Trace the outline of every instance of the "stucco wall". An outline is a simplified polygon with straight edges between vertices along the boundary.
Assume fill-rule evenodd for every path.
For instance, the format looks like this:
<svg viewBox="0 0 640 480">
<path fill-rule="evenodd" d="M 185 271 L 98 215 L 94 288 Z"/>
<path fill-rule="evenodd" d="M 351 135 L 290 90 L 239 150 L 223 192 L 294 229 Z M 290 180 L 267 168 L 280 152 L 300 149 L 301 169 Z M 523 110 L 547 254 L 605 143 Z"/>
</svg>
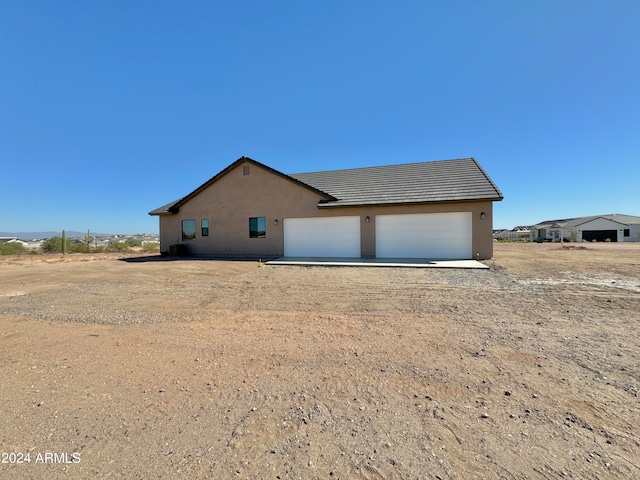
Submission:
<svg viewBox="0 0 640 480">
<path fill-rule="evenodd" d="M 290 218 L 345 216 L 359 215 L 361 219 L 361 253 L 363 257 L 375 257 L 375 216 L 382 214 L 472 212 L 473 246 L 473 256 L 480 259 L 492 258 L 493 252 L 492 229 L 492 201 L 399 206 L 317 208 L 322 196 L 308 189 L 247 162 L 239 165 L 182 206 L 176 215 L 160 215 L 160 231 L 161 253 L 169 252 L 169 246 L 176 243 L 186 245 L 189 253 L 199 255 L 270 257 L 282 256 L 284 250 L 283 229 L 283 219 Z M 266 238 L 249 238 L 249 217 L 266 217 Z M 196 239 L 187 241 L 182 241 L 182 219 L 196 220 Z M 209 237 L 201 237 L 200 219 L 209 219 Z M 242 174 L 244 165 L 249 166 L 249 175 Z M 480 218 L 483 211 L 486 218 Z M 371 221 L 366 222 L 367 215 Z"/>
</svg>

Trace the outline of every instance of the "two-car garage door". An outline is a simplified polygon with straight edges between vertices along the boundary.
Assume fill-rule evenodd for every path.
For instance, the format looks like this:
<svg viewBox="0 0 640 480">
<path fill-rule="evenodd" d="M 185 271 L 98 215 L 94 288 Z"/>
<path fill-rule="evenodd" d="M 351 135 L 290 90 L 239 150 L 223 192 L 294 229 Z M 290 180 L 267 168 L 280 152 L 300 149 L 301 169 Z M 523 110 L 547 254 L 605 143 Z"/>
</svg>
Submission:
<svg viewBox="0 0 640 480">
<path fill-rule="evenodd" d="M 346 216 L 341 217 L 292 218 L 284 220 L 284 254 L 288 257 L 360 257 L 360 216 Z"/>
<path fill-rule="evenodd" d="M 442 259 L 472 259 L 472 217 L 470 212 L 447 213 L 384 215 L 376 216 L 376 258 L 419 258 Z"/>
<path fill-rule="evenodd" d="M 375 217 L 375 255 L 379 258 L 472 259 L 472 216 L 470 212 L 449 213 L 379 215 Z M 360 216 L 293 218 L 284 220 L 284 254 L 288 257 L 361 257 L 361 247 Z"/>
</svg>

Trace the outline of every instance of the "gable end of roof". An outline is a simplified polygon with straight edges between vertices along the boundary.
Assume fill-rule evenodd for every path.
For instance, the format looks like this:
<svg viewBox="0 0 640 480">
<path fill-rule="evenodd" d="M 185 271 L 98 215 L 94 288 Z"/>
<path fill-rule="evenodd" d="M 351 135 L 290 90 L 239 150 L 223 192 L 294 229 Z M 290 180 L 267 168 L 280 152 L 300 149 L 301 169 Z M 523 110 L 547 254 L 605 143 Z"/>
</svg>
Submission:
<svg viewBox="0 0 640 480">
<path fill-rule="evenodd" d="M 333 201 L 338 199 L 325 192 L 261 163 L 246 156 L 242 156 L 217 174 L 198 187 L 190 193 L 180 199 L 150 212 L 149 215 L 165 215 L 178 213 L 181 206 L 207 188 L 228 173 L 233 170 L 239 165 L 246 162 L 254 165 L 286 180 L 312 191 L 317 194 L 323 197 L 323 201 Z"/>
</svg>

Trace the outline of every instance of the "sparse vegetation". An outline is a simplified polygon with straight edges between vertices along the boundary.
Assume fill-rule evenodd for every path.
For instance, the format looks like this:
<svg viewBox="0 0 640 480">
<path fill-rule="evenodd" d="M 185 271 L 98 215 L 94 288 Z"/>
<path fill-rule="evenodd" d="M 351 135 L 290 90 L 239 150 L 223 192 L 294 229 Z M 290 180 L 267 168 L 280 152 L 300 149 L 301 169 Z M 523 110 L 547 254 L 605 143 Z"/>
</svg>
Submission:
<svg viewBox="0 0 640 480">
<path fill-rule="evenodd" d="M 63 253 L 63 238 L 56 236 L 48 239 L 43 242 L 42 247 L 42 251 L 45 253 Z M 64 251 L 71 251 L 71 240 L 65 238 L 64 242 L 65 246 Z"/>
<path fill-rule="evenodd" d="M 90 243 L 80 242 L 76 242 L 78 243 L 73 243 L 71 246 L 71 251 L 74 253 L 91 253 L 92 249 Z"/>
<path fill-rule="evenodd" d="M 142 245 L 143 252 L 148 253 L 159 253 L 159 247 L 160 247 L 159 243 L 153 242 L 147 242 Z"/>
<path fill-rule="evenodd" d="M 114 241 L 115 242 L 111 242 L 106 246 L 105 251 L 108 252 L 127 252 L 130 248 L 130 247 L 126 242 Z"/>
<path fill-rule="evenodd" d="M 35 255 L 43 253 L 48 254 L 63 254 L 67 253 L 80 254 L 111 253 L 125 253 L 135 251 L 141 251 L 145 253 L 159 253 L 159 242 L 151 235 L 140 235 L 133 238 L 113 237 L 102 236 L 98 238 L 91 235 L 88 229 L 86 235 L 68 238 L 64 230 L 60 236 L 56 236 L 40 241 L 32 240 L 30 244 L 20 241 L 13 241 L 0 243 L 0 255 L 11 255 L 30 254 Z M 151 237 L 151 241 L 145 240 Z"/>
<path fill-rule="evenodd" d="M 0 255 L 14 255 L 27 253 L 27 250 L 22 243 L 18 242 L 9 242 L 5 243 L 0 243 Z"/>
</svg>

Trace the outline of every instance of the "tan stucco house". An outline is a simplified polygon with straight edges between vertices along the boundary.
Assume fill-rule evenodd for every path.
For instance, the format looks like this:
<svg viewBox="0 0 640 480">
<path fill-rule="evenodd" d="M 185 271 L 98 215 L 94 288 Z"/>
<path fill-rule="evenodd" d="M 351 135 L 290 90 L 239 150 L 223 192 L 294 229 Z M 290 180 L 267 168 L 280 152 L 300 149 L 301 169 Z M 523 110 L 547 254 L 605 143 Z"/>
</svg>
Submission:
<svg viewBox="0 0 640 480">
<path fill-rule="evenodd" d="M 493 253 L 492 207 L 494 201 L 502 201 L 503 195 L 476 160 L 471 158 L 294 174 L 287 175 L 247 157 L 242 157 L 184 197 L 148 213 L 159 217 L 161 252 L 234 258 L 331 257 L 465 259 L 489 259 Z"/>
</svg>

